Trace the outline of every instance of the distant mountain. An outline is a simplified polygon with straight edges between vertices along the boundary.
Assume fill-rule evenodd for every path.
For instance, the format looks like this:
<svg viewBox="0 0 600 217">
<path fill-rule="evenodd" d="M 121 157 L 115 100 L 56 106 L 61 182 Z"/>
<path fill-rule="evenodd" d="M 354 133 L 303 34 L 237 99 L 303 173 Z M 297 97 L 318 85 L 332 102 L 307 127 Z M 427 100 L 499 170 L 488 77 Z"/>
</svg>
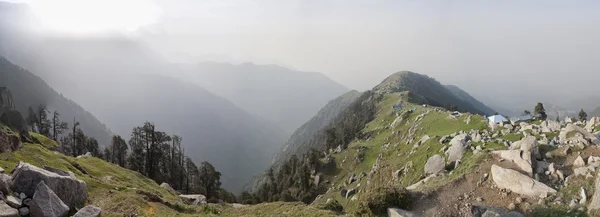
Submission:
<svg viewBox="0 0 600 217">
<path fill-rule="evenodd" d="M 600 106 L 596 108 L 590 112 L 589 111 L 588 117 L 600 117 Z"/>
<path fill-rule="evenodd" d="M 34 72 L 48 83 L 47 89 L 31 91 L 29 86 L 42 86 L 38 83 L 26 82 L 16 83 L 4 78 L 0 81 L 10 88 L 15 98 L 24 98 L 16 94 L 20 92 L 37 98 L 31 101 L 36 104 L 44 99 L 58 94 L 49 88 L 50 86 L 84 107 L 105 123 L 116 134 L 128 138 L 133 127 L 141 125 L 146 121 L 154 122 L 158 130 L 182 136 L 186 154 L 196 162 L 209 161 L 223 174 L 221 179 L 224 188 L 236 192 L 255 175 L 261 172 L 271 163 L 271 159 L 285 141 L 284 131 L 269 121 L 245 111 L 229 101 L 210 92 L 195 84 L 175 78 L 171 74 L 184 74 L 180 70 L 144 44 L 122 35 L 114 35 L 109 37 L 79 38 L 52 37 L 41 35 L 31 35 L 26 31 L 3 31 L 0 40 L 0 55 L 8 55 L 7 59 L 28 70 Z M 74 115 L 78 115 L 78 111 L 59 110 L 64 118 Z M 0 29 L 12 30 L 13 24 L 0 23 Z M 50 108 L 70 103 L 48 101 Z M 101 145 L 109 144 L 110 139 L 102 139 Z M 93 119 L 89 117 L 77 116 L 77 120 Z M 85 131 L 93 136 L 100 137 L 96 133 Z M 97 129 L 89 126 L 82 126 L 86 129 Z M 17 105 L 30 105 L 21 103 Z"/>
<path fill-rule="evenodd" d="M 471 97 L 462 90 L 458 91 L 459 92 L 464 92 L 458 96 L 440 83 L 434 79 L 424 75 L 408 71 L 402 71 L 392 75 L 387 78 L 380 84 L 376 86 L 373 90 L 378 93 L 385 93 L 405 91 L 409 91 L 414 94 L 424 97 L 426 100 L 431 101 L 434 106 L 443 106 L 452 104 L 457 106 L 459 110 L 479 114 L 489 114 L 484 110 L 482 110 L 468 101 L 473 100 L 474 103 L 481 105 L 484 104 Z M 456 93 L 458 88 L 452 88 Z"/>
<path fill-rule="evenodd" d="M 477 109 L 483 112 L 488 115 L 494 114 L 496 111 L 483 103 L 479 101 L 472 96 L 470 94 L 456 86 L 452 85 L 444 85 L 447 89 L 457 97 L 462 100 L 467 102 L 474 106 Z"/>
<path fill-rule="evenodd" d="M 198 84 L 212 92 L 229 100 L 241 108 L 251 113 L 264 118 L 283 128 L 289 135 L 318 112 L 326 103 L 348 91 L 347 88 L 319 73 L 313 72 L 304 72 L 293 70 L 275 65 L 257 65 L 250 63 L 236 65 L 225 63 L 204 62 L 194 65 L 178 65 L 187 71 L 183 78 Z"/>
<path fill-rule="evenodd" d="M 35 109 L 38 105 L 43 104 L 47 105 L 50 112 L 58 111 L 61 115 L 61 119 L 69 124 L 70 128 L 74 117 L 80 124 L 80 128 L 87 134 L 97 139 L 100 144 L 109 144 L 111 137 L 111 133 L 104 124 L 100 122 L 97 118 L 76 103 L 64 97 L 49 86 L 40 78 L 28 71 L 12 63 L 0 55 L 0 86 L 6 87 L 12 92 L 15 108 L 25 116 L 28 114 L 29 105 Z"/>
</svg>

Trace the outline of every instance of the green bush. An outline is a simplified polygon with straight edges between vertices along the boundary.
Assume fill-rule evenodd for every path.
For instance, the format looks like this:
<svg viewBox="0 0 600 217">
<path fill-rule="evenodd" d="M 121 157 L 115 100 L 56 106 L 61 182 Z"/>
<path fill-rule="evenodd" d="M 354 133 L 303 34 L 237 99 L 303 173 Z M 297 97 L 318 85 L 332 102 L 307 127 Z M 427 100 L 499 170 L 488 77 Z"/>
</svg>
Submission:
<svg viewBox="0 0 600 217">
<path fill-rule="evenodd" d="M 410 205 L 410 197 L 408 193 L 405 189 L 401 188 L 391 187 L 380 187 L 370 192 L 365 195 L 365 200 L 360 206 L 361 211 L 358 212 L 362 215 L 369 213 L 379 216 L 381 215 L 385 215 L 387 211 L 387 208 L 395 208 L 408 209 Z"/>
<path fill-rule="evenodd" d="M 204 207 L 203 212 L 205 214 L 216 214 L 214 215 L 220 214 L 220 212 L 215 205 L 208 205 Z"/>
<path fill-rule="evenodd" d="M 337 200 L 333 199 L 327 202 L 322 208 L 322 209 L 329 210 L 340 213 L 343 212 L 343 207 Z"/>
</svg>

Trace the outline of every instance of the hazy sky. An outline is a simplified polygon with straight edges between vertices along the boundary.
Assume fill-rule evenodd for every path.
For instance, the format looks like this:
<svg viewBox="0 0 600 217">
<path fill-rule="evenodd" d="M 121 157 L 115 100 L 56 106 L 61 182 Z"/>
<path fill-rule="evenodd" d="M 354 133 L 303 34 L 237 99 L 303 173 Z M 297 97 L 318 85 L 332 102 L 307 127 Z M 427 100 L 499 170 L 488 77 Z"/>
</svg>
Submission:
<svg viewBox="0 0 600 217">
<path fill-rule="evenodd" d="M 576 93 L 595 95 L 600 78 L 600 12 L 600 1 L 533 1 L 513 0 L 495 1 L 475 0 L 471 1 L 329 0 L 72 0 L 27 0 L 49 29 L 80 34 L 91 34 L 108 30 L 127 31 L 137 29 L 135 34 L 150 42 L 166 56 L 175 61 L 194 61 L 212 60 L 234 62 L 274 63 L 300 70 L 321 72 L 349 87 L 361 90 L 369 89 L 395 71 L 409 70 L 430 75 L 443 83 L 455 84 L 468 91 L 491 98 L 507 98 L 517 95 L 545 96 L 549 99 L 571 96 Z"/>
</svg>

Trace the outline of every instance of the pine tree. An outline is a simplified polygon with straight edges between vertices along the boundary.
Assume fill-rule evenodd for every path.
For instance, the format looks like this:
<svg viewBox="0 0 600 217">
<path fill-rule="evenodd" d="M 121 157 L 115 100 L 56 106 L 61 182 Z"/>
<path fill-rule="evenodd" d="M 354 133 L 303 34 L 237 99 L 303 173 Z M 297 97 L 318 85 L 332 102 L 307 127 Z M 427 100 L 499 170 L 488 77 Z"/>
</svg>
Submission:
<svg viewBox="0 0 600 217">
<path fill-rule="evenodd" d="M 538 102 L 534 109 L 534 112 L 536 116 L 537 117 L 541 120 L 546 120 L 547 116 L 547 115 L 544 108 L 543 104 L 540 102 Z"/>
<path fill-rule="evenodd" d="M 587 120 L 587 114 L 582 108 L 579 113 L 579 120 L 582 121 L 582 122 Z"/>
</svg>

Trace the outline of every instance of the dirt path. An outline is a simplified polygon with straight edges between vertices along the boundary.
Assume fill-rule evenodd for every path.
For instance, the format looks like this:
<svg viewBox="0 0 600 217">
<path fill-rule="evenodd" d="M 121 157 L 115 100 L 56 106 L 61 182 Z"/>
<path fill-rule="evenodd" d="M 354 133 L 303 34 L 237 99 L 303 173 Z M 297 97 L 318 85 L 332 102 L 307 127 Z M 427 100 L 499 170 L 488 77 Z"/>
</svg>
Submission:
<svg viewBox="0 0 600 217">
<path fill-rule="evenodd" d="M 516 194 L 504 191 L 493 187 L 493 181 L 490 172 L 491 164 L 496 164 L 506 168 L 517 168 L 513 163 L 504 161 L 499 163 L 497 158 L 491 158 L 485 160 L 471 173 L 427 195 L 423 196 L 415 206 L 413 210 L 421 216 L 442 217 L 471 217 L 471 206 L 476 205 L 506 207 L 511 203 L 515 203 L 517 210 L 523 213 L 533 204 L 538 203 L 537 199 L 529 198 Z M 517 204 L 516 200 L 517 197 L 522 198 L 522 203 Z M 485 173 L 489 173 L 487 179 L 483 178 Z M 480 202 L 478 198 L 482 199 Z"/>
</svg>

